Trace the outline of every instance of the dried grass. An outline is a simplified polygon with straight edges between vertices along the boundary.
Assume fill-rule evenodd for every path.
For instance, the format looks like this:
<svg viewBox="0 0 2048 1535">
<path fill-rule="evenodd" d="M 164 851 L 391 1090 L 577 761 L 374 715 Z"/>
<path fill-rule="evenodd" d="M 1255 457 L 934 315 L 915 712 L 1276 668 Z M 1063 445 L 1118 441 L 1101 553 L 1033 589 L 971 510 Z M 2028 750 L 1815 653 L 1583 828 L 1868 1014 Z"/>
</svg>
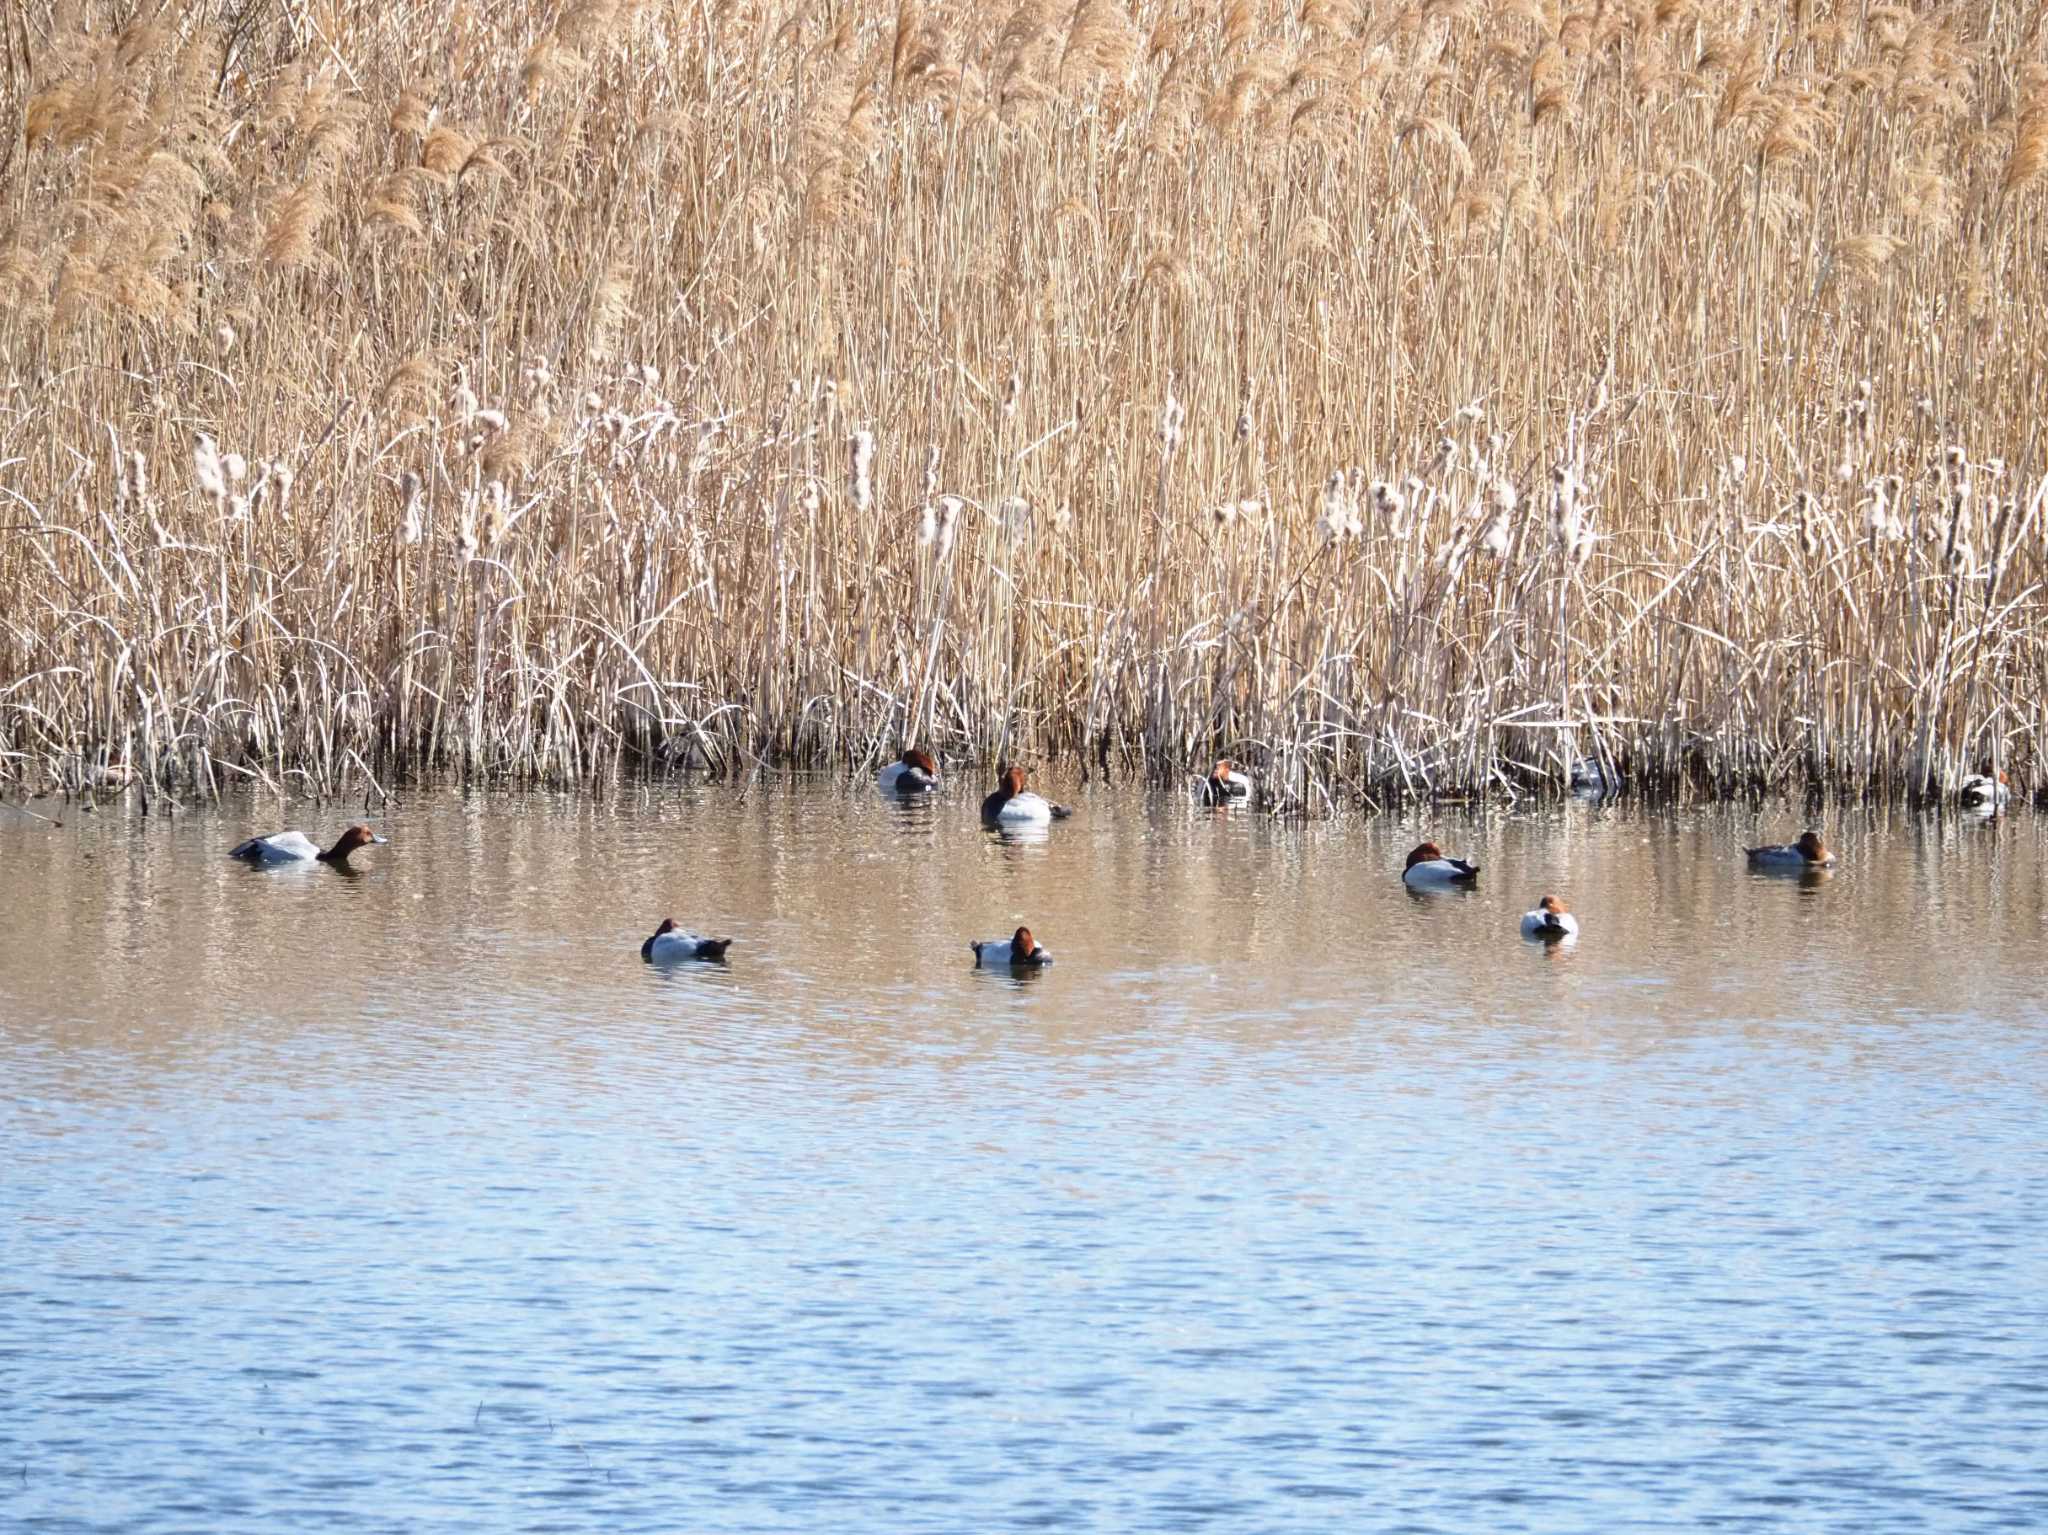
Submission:
<svg viewBox="0 0 2048 1535">
<path fill-rule="evenodd" d="M 678 764 L 875 763 L 908 736 L 968 756 L 1016 752 L 1170 776 L 1222 756 L 1252 761 L 1284 805 L 1556 783 L 1589 754 L 1648 784 L 1923 792 L 1993 762 L 2032 783 L 2048 772 L 2048 479 L 2035 424 L 2048 390 L 2048 97 L 2039 38 L 1985 0 L 1920 13 L 1684 4 L 1116 4 L 761 6 L 578 3 L 556 13 L 333 3 L 314 26 L 289 9 L 174 6 L 139 24 L 116 6 L 29 0 L 0 205 L 0 778 L 210 792 L 239 777 L 316 787 L 445 771 L 571 782 Z"/>
</svg>

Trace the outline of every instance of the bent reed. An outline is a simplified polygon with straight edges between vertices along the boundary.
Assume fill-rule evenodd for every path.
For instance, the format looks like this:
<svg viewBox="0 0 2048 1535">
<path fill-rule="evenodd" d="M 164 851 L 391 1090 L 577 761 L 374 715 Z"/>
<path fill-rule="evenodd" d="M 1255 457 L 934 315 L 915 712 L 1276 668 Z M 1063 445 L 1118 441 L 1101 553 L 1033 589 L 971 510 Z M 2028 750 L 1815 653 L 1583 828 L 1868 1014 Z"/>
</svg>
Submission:
<svg viewBox="0 0 2048 1535">
<path fill-rule="evenodd" d="M 904 744 L 1186 781 L 1221 756 L 1248 762 L 1282 806 L 1555 785 L 1589 755 L 1650 786 L 1925 794 L 1987 767 L 2031 787 L 2048 771 L 2048 495 L 2037 418 L 2048 391 L 2048 24 L 2040 7 L 1497 0 L 953 4 L 586 0 L 555 7 L 30 4 L 0 84 L 0 777 L 23 784 L 128 782 L 206 795 L 237 779 L 315 790 L 436 773 L 577 782 L 672 766 L 879 765 Z"/>
</svg>

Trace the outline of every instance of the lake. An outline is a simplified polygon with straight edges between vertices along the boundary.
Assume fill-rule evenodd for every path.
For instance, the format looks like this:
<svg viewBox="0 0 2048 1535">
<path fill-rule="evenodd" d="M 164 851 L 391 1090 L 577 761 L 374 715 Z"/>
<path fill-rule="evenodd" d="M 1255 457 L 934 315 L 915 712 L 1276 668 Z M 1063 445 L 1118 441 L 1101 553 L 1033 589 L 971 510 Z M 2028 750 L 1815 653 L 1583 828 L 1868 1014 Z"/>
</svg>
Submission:
<svg viewBox="0 0 2048 1535">
<path fill-rule="evenodd" d="M 1668 811 L 1588 804 L 1285 824 L 1128 790 L 1080 791 L 1077 817 L 1026 843 L 981 831 L 973 783 L 909 807 L 836 782 L 587 795 L 407 793 L 369 816 L 393 841 L 358 856 L 360 871 L 243 868 L 223 855 L 243 835 L 295 824 L 325 841 L 361 808 L 249 803 L 143 819 L 132 806 L 0 808 L 0 1524 L 33 1531 L 1155 1531 L 1981 1530 L 2048 1526 L 2048 862 L 2040 821 L 1771 806 Z M 1823 881 L 1752 876 L 1740 848 L 1793 837 L 1811 818 L 1843 859 Z M 1426 834 L 1485 866 L 1475 893 L 1412 896 L 1397 877 L 1404 852 Z M 637 950 L 662 916 L 736 940 L 728 964 L 650 968 Z M 1027 922 L 1057 960 L 1041 974 L 976 973 L 966 944 Z M 1522 942 L 1515 919 L 1553 892 L 1585 923 L 1570 949 Z"/>
</svg>

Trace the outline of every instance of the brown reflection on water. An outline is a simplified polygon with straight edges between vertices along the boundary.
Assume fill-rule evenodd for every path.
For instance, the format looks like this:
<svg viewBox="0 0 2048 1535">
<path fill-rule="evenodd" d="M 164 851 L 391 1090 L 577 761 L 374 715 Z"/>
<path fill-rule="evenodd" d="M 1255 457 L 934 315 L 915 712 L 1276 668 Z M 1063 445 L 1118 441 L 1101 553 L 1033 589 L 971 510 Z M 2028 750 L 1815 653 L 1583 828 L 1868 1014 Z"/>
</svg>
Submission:
<svg viewBox="0 0 2048 1535">
<path fill-rule="evenodd" d="M 972 1062 L 1016 1051 L 1061 1058 L 1081 1074 L 1140 1069 L 1146 1053 L 1193 1041 L 1352 1060 L 1361 1028 L 1377 1052 L 1434 1050 L 1443 1031 L 1484 1030 L 1484 1051 L 1657 1051 L 1693 1031 L 1847 1029 L 1814 1035 L 1814 1048 L 1856 1050 L 1855 1029 L 1931 1014 L 2031 1012 L 2044 920 L 2041 824 L 2026 811 L 1994 821 L 1857 810 L 1825 821 L 1842 864 L 1822 882 L 1748 873 L 1740 848 L 1805 824 L 1796 810 L 1648 812 L 1576 804 L 1518 816 L 1369 819 L 1298 827 L 1167 799 L 1096 793 L 1042 841 L 1010 842 L 978 826 L 970 796 L 903 805 L 841 786 L 792 783 L 735 792 L 712 785 L 615 797 L 407 795 L 377 817 L 392 838 L 348 874 L 317 866 L 253 871 L 222 856 L 238 837 L 289 821 L 320 837 L 356 811 L 245 806 L 145 819 L 120 804 L 52 826 L 11 815 L 0 821 L 0 875 L 9 890 L 0 951 L 10 1050 L 33 1045 L 82 1092 L 198 1069 L 213 1053 L 265 1051 L 289 1074 L 300 1035 L 346 1040 L 353 1073 L 449 1071 L 516 1034 L 560 1071 L 618 1070 L 617 1054 L 684 1032 L 688 1051 L 771 1057 L 784 1072 L 884 1066 L 905 1054 Z M 637 945 L 663 916 L 736 939 L 728 965 L 662 972 L 639 963 Z M 1402 851 L 1424 832 L 1484 866 L 1479 890 L 1416 896 L 1398 881 Z M 1026 981 L 971 973 L 970 939 L 1005 935 L 1023 922 L 1058 956 L 1052 971 Z M 1515 922 L 1543 893 L 1558 893 L 1582 920 L 1584 938 L 1564 950 L 1521 943 Z M 78 1052 L 114 1052 L 130 1063 L 109 1079 Z"/>
</svg>

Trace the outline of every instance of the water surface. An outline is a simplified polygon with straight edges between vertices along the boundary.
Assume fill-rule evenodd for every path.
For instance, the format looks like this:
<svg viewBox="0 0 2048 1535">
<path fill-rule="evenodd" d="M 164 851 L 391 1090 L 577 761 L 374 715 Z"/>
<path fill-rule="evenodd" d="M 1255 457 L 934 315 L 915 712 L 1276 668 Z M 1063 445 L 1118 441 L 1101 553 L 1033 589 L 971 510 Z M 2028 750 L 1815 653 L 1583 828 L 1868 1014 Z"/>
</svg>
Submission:
<svg viewBox="0 0 2048 1535">
<path fill-rule="evenodd" d="M 360 811 L 251 804 L 148 820 L 121 806 L 0 812 L 0 1522 L 28 1530 L 670 1531 L 2039 1529 L 2048 1523 L 2046 856 L 2031 813 L 1991 822 L 1858 812 L 1822 820 L 1844 863 L 1823 882 L 1749 876 L 1739 847 L 1797 834 L 1796 809 L 1639 813 L 1617 806 L 1296 826 L 1104 791 L 1042 841 L 1009 844 L 978 829 L 970 789 L 906 809 L 837 785 L 570 797 L 409 794 L 372 817 L 394 838 L 349 876 L 321 867 L 252 872 L 221 856 L 242 835 L 294 823 L 324 837 Z M 1424 833 L 1486 865 L 1476 894 L 1411 897 L 1394 872 Z M 729 965 L 651 970 L 636 949 L 661 916 L 737 939 Z M 975 974 L 965 945 L 1027 922 L 1058 959 L 1042 976 Z M 1572 905 L 1587 935 L 1570 950 L 1523 944 L 1514 919 L 1548 891 Z"/>
</svg>

